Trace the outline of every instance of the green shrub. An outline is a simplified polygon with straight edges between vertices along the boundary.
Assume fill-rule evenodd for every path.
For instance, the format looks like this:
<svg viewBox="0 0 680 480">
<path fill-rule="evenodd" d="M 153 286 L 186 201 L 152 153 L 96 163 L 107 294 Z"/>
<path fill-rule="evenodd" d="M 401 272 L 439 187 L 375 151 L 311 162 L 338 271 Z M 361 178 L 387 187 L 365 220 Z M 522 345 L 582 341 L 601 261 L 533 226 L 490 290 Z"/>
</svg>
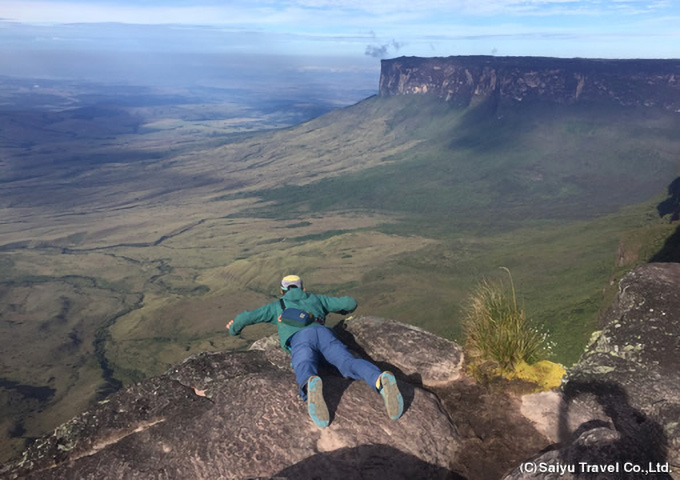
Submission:
<svg viewBox="0 0 680 480">
<path fill-rule="evenodd" d="M 518 306 L 514 285 L 509 269 L 502 267 L 507 272 L 510 279 L 510 296 L 502 282 L 482 281 L 470 296 L 465 314 L 464 327 L 466 336 L 465 347 L 468 358 L 468 363 L 474 373 L 486 375 L 492 372 L 504 376 L 513 372 L 523 362 L 531 364 L 545 357 L 549 352 L 546 335 L 527 321 L 524 309 Z"/>
</svg>

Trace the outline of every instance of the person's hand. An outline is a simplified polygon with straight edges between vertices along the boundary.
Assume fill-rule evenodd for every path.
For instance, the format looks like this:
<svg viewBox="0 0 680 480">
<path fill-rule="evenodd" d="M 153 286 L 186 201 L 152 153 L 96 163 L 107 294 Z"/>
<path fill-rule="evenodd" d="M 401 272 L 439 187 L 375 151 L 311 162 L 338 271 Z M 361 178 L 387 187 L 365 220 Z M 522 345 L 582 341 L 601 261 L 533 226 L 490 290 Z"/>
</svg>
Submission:
<svg viewBox="0 0 680 480">
<path fill-rule="evenodd" d="M 232 324 L 233 324 L 233 320 L 230 320 L 226 325 L 226 330 L 229 330 Z"/>
</svg>

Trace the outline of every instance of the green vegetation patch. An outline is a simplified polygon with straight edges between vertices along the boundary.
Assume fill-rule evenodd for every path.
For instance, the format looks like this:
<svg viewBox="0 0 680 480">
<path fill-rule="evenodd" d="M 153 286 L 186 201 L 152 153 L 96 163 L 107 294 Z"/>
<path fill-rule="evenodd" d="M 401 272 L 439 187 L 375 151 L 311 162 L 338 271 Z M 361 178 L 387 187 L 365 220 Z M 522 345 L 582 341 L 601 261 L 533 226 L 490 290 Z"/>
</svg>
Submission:
<svg viewBox="0 0 680 480">
<path fill-rule="evenodd" d="M 659 219 L 656 207 L 664 198 L 656 197 L 680 172 L 679 116 L 648 109 L 531 105 L 511 109 L 488 104 L 472 110 L 452 107 L 435 99 L 414 96 L 370 99 L 285 131 L 205 139 L 211 130 L 229 131 L 237 127 L 210 124 L 145 133 L 139 136 L 102 137 L 72 150 L 59 150 L 55 137 L 28 162 L 18 162 L 15 179 L 27 177 L 34 165 L 45 166 L 41 188 L 25 188 L 19 203 L 6 202 L 7 224 L 22 229 L 8 233 L 0 249 L 0 309 L 4 320 L 0 333 L 13 340 L 2 377 L 14 382 L 55 388 L 55 395 L 39 420 L 12 425 L 10 431 L 34 437 L 86 407 L 98 388 L 110 389 L 161 372 L 194 352 L 245 348 L 249 341 L 274 332 L 264 327 L 236 340 L 227 336 L 223 325 L 242 309 L 252 309 L 277 297 L 281 274 L 300 273 L 311 290 L 332 295 L 353 295 L 359 302 L 358 314 L 382 316 L 409 323 L 462 343 L 465 301 L 481 279 L 497 277 L 500 265 L 511 268 L 526 315 L 544 327 L 554 342 L 554 359 L 568 365 L 577 360 L 598 322 L 598 314 L 610 304 L 620 275 L 663 251 L 663 258 L 677 258 L 678 235 L 674 225 Z M 94 150 L 103 155 L 81 165 L 68 163 L 68 158 L 87 158 Z M 58 208 L 58 215 L 49 217 L 45 199 Z"/>
<path fill-rule="evenodd" d="M 268 216 L 283 217 L 304 211 L 314 213 L 343 210 L 392 212 L 403 215 L 406 221 L 439 235 L 479 223 L 481 228 L 513 228 L 531 221 L 557 219 L 562 221 L 588 218 L 612 212 L 622 205 L 645 201 L 665 188 L 680 171 L 680 140 L 672 133 L 680 128 L 679 116 L 655 110 L 548 105 L 538 105 L 502 110 L 465 111 L 420 99 L 396 100 L 375 98 L 364 103 L 381 105 L 382 110 L 390 109 L 392 131 L 421 140 L 417 146 L 389 158 L 389 162 L 357 173 L 327 178 L 303 185 L 270 189 L 256 193 L 267 204 L 255 212 Z"/>
</svg>

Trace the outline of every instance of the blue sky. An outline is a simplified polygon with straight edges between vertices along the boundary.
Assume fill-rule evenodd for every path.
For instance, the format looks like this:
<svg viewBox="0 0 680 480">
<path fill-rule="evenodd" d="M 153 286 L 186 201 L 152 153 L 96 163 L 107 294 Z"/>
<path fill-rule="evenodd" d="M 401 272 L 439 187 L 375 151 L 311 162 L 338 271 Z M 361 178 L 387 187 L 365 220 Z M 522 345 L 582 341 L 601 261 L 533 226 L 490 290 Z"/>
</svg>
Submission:
<svg viewBox="0 0 680 480">
<path fill-rule="evenodd" d="M 28 43 L 57 46 L 100 42 L 122 48 L 155 48 L 253 53 L 355 57 L 438 56 L 478 54 L 616 58 L 680 58 L 680 2 L 675 0 L 376 0 L 136 0 L 0 0 L 0 36 L 16 35 L 16 47 L 28 47 Z M 103 29 L 69 25 L 77 23 L 115 23 L 156 27 L 115 29 L 110 25 Z"/>
<path fill-rule="evenodd" d="M 427 57 L 461 55 L 536 56 L 602 58 L 680 58 L 680 0 L 226 0 L 0 0 L 0 76 L 187 88 L 249 89 L 253 96 L 273 88 L 295 92 L 335 92 L 347 104 L 375 93 L 380 73 L 380 59 L 407 56 Z"/>
</svg>

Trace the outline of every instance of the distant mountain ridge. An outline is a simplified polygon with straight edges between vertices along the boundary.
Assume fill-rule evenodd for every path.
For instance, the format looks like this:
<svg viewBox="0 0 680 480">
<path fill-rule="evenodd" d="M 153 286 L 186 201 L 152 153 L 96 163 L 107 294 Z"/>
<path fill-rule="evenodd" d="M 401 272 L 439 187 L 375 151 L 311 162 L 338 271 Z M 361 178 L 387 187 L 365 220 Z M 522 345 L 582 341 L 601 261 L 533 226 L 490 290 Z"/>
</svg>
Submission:
<svg viewBox="0 0 680 480">
<path fill-rule="evenodd" d="M 426 94 L 438 96 L 453 104 L 466 106 L 491 98 L 508 103 L 516 103 L 537 100 L 568 104 L 579 102 L 603 102 L 626 106 L 658 107 L 671 111 L 680 112 L 680 60 L 655 60 L 645 59 L 627 60 L 533 57 L 458 56 L 429 58 L 403 57 L 381 61 L 379 96 Z"/>
</svg>

